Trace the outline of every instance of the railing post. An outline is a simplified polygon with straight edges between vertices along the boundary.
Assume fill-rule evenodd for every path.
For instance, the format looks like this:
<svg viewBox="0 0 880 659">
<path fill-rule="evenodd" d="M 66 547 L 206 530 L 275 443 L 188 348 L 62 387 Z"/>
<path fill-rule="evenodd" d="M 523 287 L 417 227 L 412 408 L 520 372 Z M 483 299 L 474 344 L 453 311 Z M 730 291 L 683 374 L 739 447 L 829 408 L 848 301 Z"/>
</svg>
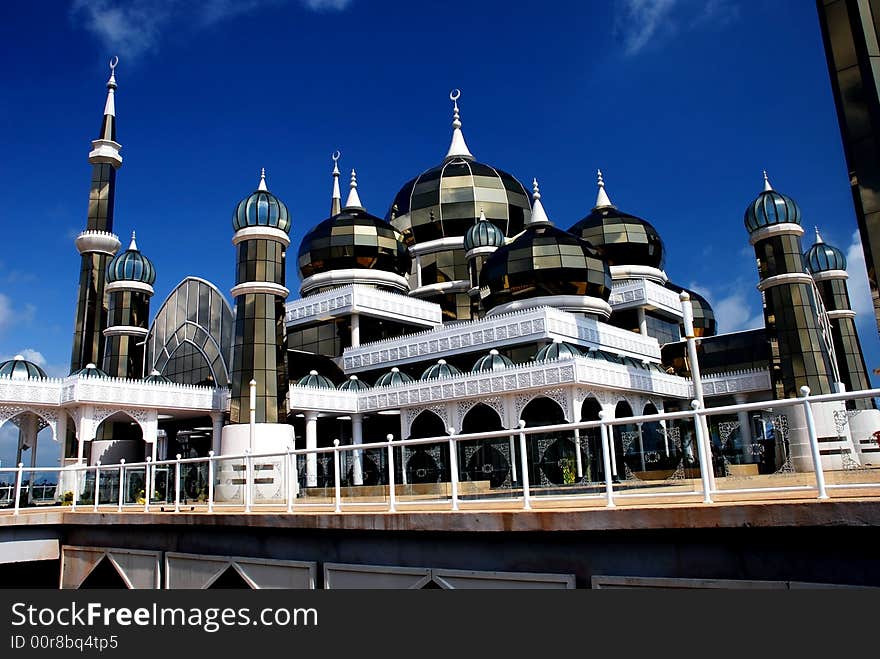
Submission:
<svg viewBox="0 0 880 659">
<path fill-rule="evenodd" d="M 829 499 L 826 489 L 823 468 L 821 462 L 821 456 L 815 426 L 815 422 L 811 404 L 808 399 L 810 393 L 810 389 L 807 385 L 800 388 L 800 393 L 803 398 L 803 403 L 812 460 L 814 467 L 818 495 L 817 499 Z"/>
<path fill-rule="evenodd" d="M 93 513 L 98 511 L 99 496 L 100 486 L 100 470 L 101 462 L 99 459 L 96 463 L 95 480 L 94 492 Z"/>
<path fill-rule="evenodd" d="M 19 515 L 20 507 L 20 497 L 23 475 L 23 463 L 19 462 L 17 466 L 15 487 L 14 494 L 14 514 L 15 516 Z"/>
<path fill-rule="evenodd" d="M 286 458 L 287 472 L 287 513 L 293 513 L 293 501 L 294 499 L 297 475 L 295 461 L 295 457 L 292 453 L 292 447 L 288 446 Z"/>
<path fill-rule="evenodd" d="M 457 448 L 457 443 L 453 437 L 455 433 L 455 427 L 450 427 L 446 430 L 450 436 L 449 441 L 450 468 L 451 486 L 451 491 L 452 511 L 459 511 L 459 474 Z"/>
<path fill-rule="evenodd" d="M 599 412 L 601 446 L 605 481 L 606 503 L 606 507 L 611 508 L 616 507 L 613 497 L 613 479 L 611 457 L 610 453 L 613 449 L 611 445 L 609 426 L 604 422 L 608 414 L 604 409 Z"/>
<path fill-rule="evenodd" d="M 79 472 L 81 463 L 78 462 L 73 468 L 74 484 L 73 489 L 73 493 L 71 504 L 71 510 L 75 512 L 76 508 L 78 499 L 79 479 Z"/>
<path fill-rule="evenodd" d="M 145 513 L 149 512 L 151 497 L 154 487 L 154 481 L 153 477 L 155 467 L 152 463 L 152 456 L 146 456 L 145 475 L 145 492 L 144 511 Z"/>
<path fill-rule="evenodd" d="M 245 511 L 247 513 L 251 512 L 251 496 L 252 482 L 253 480 L 251 471 L 252 467 L 250 448 L 246 448 L 245 451 L 245 491 L 244 495 Z"/>
<path fill-rule="evenodd" d="M 389 433 L 386 437 L 388 442 L 387 453 L 387 457 L 389 480 L 388 478 L 389 488 L 389 512 L 396 512 L 394 470 L 394 465 L 393 446 L 389 443 L 393 441 L 393 435 Z"/>
<path fill-rule="evenodd" d="M 121 513 L 123 508 L 124 498 L 125 474 L 125 458 L 120 459 L 119 472 L 118 504 L 117 508 L 117 512 Z"/>
<path fill-rule="evenodd" d="M 207 504 L 209 513 L 213 513 L 214 503 L 214 451 L 210 450 L 208 453 L 208 499 Z"/>
<path fill-rule="evenodd" d="M 526 436 L 523 430 L 527 424 L 521 418 L 518 423 L 520 430 L 519 436 L 520 454 L 520 463 L 521 477 L 523 496 L 523 510 L 531 510 L 530 495 L 530 490 L 527 455 Z"/>
<path fill-rule="evenodd" d="M 336 514 L 341 512 L 341 492 L 340 469 L 340 465 L 339 460 L 340 456 L 339 445 L 340 443 L 338 439 L 334 439 L 333 442 L 334 450 L 333 454 L 334 464 L 334 488 L 335 510 Z"/>
<path fill-rule="evenodd" d="M 175 489 L 174 512 L 180 512 L 180 469 L 181 465 L 180 461 L 182 457 L 180 453 L 176 454 L 175 471 Z"/>
<path fill-rule="evenodd" d="M 703 492 L 703 503 L 712 503 L 710 475 L 712 468 L 710 453 L 707 447 L 707 439 L 704 434 L 703 427 L 699 413 L 701 406 L 699 401 L 695 400 L 691 404 L 694 411 L 693 419 L 698 447 L 698 451 L 700 459 L 699 463 Z"/>
</svg>

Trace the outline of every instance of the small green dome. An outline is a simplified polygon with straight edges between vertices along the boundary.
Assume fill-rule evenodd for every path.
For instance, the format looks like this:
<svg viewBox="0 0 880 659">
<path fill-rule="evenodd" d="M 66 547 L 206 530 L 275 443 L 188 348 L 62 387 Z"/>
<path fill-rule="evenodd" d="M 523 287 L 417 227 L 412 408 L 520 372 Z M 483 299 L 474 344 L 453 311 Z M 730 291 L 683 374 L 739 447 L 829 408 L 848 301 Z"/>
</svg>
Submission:
<svg viewBox="0 0 880 659">
<path fill-rule="evenodd" d="M 89 363 L 83 368 L 70 375 L 82 377 L 97 377 L 106 378 L 111 377 L 106 373 L 100 369 L 93 363 Z"/>
<path fill-rule="evenodd" d="M 15 379 L 46 378 L 47 376 L 44 370 L 36 364 L 30 361 L 24 359 L 23 355 L 15 355 L 12 359 L 0 363 L 0 376 Z"/>
<path fill-rule="evenodd" d="M 302 377 L 296 382 L 295 386 L 308 387 L 324 389 L 336 389 L 336 387 L 330 379 L 320 374 L 315 370 L 311 370 L 307 375 Z"/>
<path fill-rule="evenodd" d="M 555 340 L 554 342 L 541 348 L 535 356 L 534 360 L 539 361 L 574 358 L 582 356 L 581 351 L 575 346 L 569 343 L 559 340 Z"/>
<path fill-rule="evenodd" d="M 143 379 L 147 382 L 160 383 L 172 383 L 173 381 L 168 378 L 155 369 L 153 369 L 149 375 Z"/>
<path fill-rule="evenodd" d="M 485 219 L 485 215 L 481 212 L 480 220 L 468 229 L 465 235 L 463 245 L 466 252 L 479 247 L 499 247 L 504 244 L 505 238 L 501 230 L 495 225 Z"/>
<path fill-rule="evenodd" d="M 236 231 L 248 227 L 265 226 L 279 229 L 289 234 L 291 223 L 290 216 L 287 206 L 283 202 L 268 191 L 265 184 L 265 172 L 263 172 L 258 189 L 250 195 L 239 202 L 233 215 L 233 227 Z"/>
<path fill-rule="evenodd" d="M 471 370 L 472 373 L 501 370 L 502 369 L 509 368 L 515 366 L 514 362 L 507 357 L 499 353 L 497 349 L 491 349 L 489 354 L 481 357 L 474 365 Z"/>
<path fill-rule="evenodd" d="M 840 249 L 826 243 L 822 240 L 817 228 L 816 232 L 817 242 L 813 245 L 805 252 L 804 257 L 807 268 L 812 273 L 816 273 L 834 270 L 846 270 L 847 264 L 846 258 Z"/>
<path fill-rule="evenodd" d="M 342 391 L 359 391 L 369 389 L 370 387 L 367 383 L 359 379 L 357 375 L 352 375 L 349 379 L 340 384 L 337 388 Z"/>
<path fill-rule="evenodd" d="M 379 387 L 394 386 L 414 381 L 409 375 L 400 371 L 398 367 L 393 367 L 390 371 L 384 374 L 378 379 L 376 381 L 374 386 Z"/>
<path fill-rule="evenodd" d="M 774 190 L 770 185 L 765 172 L 764 176 L 765 188 L 746 209 L 744 217 L 744 222 L 747 229 L 751 233 L 765 227 L 778 224 L 789 223 L 800 224 L 801 218 L 800 209 L 793 199 Z"/>
<path fill-rule="evenodd" d="M 119 281 L 129 281 L 138 282 L 152 286 L 155 281 L 156 275 L 155 269 L 151 261 L 140 252 L 135 241 L 135 234 L 133 231 L 129 249 L 116 255 L 110 262 L 107 267 L 106 280 L 108 284 Z"/>
<path fill-rule="evenodd" d="M 450 365 L 444 359 L 440 359 L 437 363 L 427 368 L 421 375 L 420 380 L 427 380 L 452 377 L 461 374 L 461 371 L 454 366 Z"/>
</svg>

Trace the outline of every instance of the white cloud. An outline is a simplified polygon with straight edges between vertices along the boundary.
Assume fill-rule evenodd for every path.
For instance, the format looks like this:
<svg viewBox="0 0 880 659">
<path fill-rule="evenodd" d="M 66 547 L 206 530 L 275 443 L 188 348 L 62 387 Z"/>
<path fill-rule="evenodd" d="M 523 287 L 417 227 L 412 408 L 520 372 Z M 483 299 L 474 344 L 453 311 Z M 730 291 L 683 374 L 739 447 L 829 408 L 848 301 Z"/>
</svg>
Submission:
<svg viewBox="0 0 880 659">
<path fill-rule="evenodd" d="M 659 41 L 681 30 L 704 29 L 708 26 L 715 27 L 727 25 L 739 17 L 739 8 L 736 0 L 624 0 L 616 4 L 615 32 L 622 38 L 625 55 L 636 56 L 653 41 Z"/>
<path fill-rule="evenodd" d="M 82 25 L 96 37 L 108 51 L 130 58 L 135 58 L 157 50 L 166 32 L 172 29 L 178 30 L 183 29 L 195 30 L 207 28 L 221 22 L 265 8 L 285 4 L 288 0 L 204 0 L 197 2 L 184 0 L 73 0 L 70 13 L 74 21 Z M 303 7 L 313 11 L 342 11 L 352 4 L 352 0 L 300 0 Z"/>
<path fill-rule="evenodd" d="M 13 316 L 12 305 L 11 301 L 7 295 L 0 293 L 0 332 L 12 321 Z"/>
<path fill-rule="evenodd" d="M 29 324 L 34 318 L 36 311 L 36 306 L 27 302 L 22 308 L 17 308 L 9 296 L 0 292 L 0 333 L 14 324 Z"/>
<path fill-rule="evenodd" d="M 46 365 L 46 360 L 44 356 L 38 351 L 34 349 L 30 348 L 26 348 L 18 353 L 24 357 L 24 359 L 32 362 L 37 365 L 42 367 Z"/>
<path fill-rule="evenodd" d="M 866 316 L 873 317 L 873 305 L 865 262 L 864 252 L 857 229 L 852 235 L 850 244 L 847 249 L 846 255 L 849 278 L 847 282 L 852 308 L 859 316 Z"/>
<path fill-rule="evenodd" d="M 763 311 L 759 307 L 760 299 L 759 294 L 743 282 L 737 282 L 728 289 L 723 291 L 718 291 L 707 288 L 698 284 L 692 283 L 689 288 L 706 298 L 713 309 L 718 327 L 718 333 L 727 333 L 763 327 L 764 323 Z"/>
</svg>

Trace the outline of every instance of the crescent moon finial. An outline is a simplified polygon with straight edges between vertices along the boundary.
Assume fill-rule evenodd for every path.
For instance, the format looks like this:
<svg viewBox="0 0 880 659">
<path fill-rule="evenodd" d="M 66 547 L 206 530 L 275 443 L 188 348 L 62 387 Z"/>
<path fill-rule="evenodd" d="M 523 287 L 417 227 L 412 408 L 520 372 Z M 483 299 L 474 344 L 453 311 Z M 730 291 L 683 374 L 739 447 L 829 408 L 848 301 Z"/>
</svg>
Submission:
<svg viewBox="0 0 880 659">
<path fill-rule="evenodd" d="M 341 154 L 339 150 L 335 150 L 331 155 L 331 157 L 334 162 L 338 161 L 341 155 Z"/>
<path fill-rule="evenodd" d="M 450 93 L 449 97 L 451 101 L 456 101 L 460 97 L 461 93 L 460 89 L 453 89 Z"/>
<path fill-rule="evenodd" d="M 111 70 L 111 72 L 113 72 L 118 64 L 119 59 L 118 56 L 114 56 L 110 59 L 109 64 L 109 66 Z"/>
</svg>

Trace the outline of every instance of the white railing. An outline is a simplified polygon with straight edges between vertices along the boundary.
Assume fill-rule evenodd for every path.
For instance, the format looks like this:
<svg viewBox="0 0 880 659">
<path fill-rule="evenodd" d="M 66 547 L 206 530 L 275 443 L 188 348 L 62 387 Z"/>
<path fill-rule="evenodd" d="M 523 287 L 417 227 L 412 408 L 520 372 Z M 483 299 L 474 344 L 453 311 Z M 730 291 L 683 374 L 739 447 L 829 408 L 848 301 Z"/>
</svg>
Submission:
<svg viewBox="0 0 880 659">
<path fill-rule="evenodd" d="M 772 385 L 769 369 L 750 369 L 712 374 L 702 375 L 701 380 L 703 388 L 704 396 L 716 396 L 757 391 L 771 391 Z M 690 384 L 690 395 L 693 395 L 693 384 Z"/>
<path fill-rule="evenodd" d="M 614 309 L 625 309 L 648 305 L 664 311 L 673 316 L 681 318 L 682 314 L 681 304 L 678 294 L 653 281 L 642 279 L 626 280 L 613 283 L 609 302 Z"/>
<path fill-rule="evenodd" d="M 542 307 L 469 321 L 447 324 L 442 327 L 400 337 L 363 344 L 356 348 L 345 348 L 343 352 L 343 364 L 345 372 L 355 372 L 419 361 L 467 352 L 487 351 L 494 347 L 557 338 L 584 346 L 613 351 L 640 359 L 660 360 L 660 346 L 655 338 L 641 335 L 584 317 L 547 307 Z"/>
<path fill-rule="evenodd" d="M 371 507 L 383 511 L 441 505 L 456 511 L 492 502 L 530 508 L 543 502 L 566 500 L 612 508 L 628 500 L 700 502 L 754 500 L 756 492 L 766 496 L 828 499 L 830 491 L 839 491 L 842 496 L 880 497 L 880 471 L 846 466 L 834 471 L 829 484 L 822 462 L 822 445 L 828 439 L 817 435 L 815 416 L 848 401 L 880 397 L 880 389 L 811 397 L 805 386 L 798 398 L 703 409 L 695 400 L 690 410 L 612 419 L 601 413 L 598 420 L 530 427 L 521 419 L 517 428 L 459 435 L 450 427 L 448 435 L 395 441 L 390 434 L 384 441 L 353 445 L 342 445 L 313 449 L 293 449 L 275 453 L 227 455 L 161 461 L 58 468 L 0 468 L 0 485 L 9 497 L 14 516 L 27 504 L 28 483 L 39 474 L 56 473 L 65 495 L 54 505 L 69 505 L 71 510 L 142 509 L 148 513 L 153 505 L 167 512 L 205 506 L 208 512 L 232 508 L 249 512 L 261 508 L 281 513 L 318 507 L 340 512 Z M 782 451 L 773 473 L 736 476 L 725 454 L 725 433 L 738 416 L 756 412 L 773 415 L 772 449 Z M 644 433 L 661 432 L 668 457 L 680 460 L 673 474 L 661 480 L 649 478 L 650 470 L 640 470 L 641 477 L 632 476 L 632 465 L 650 458 L 649 451 L 627 451 Z M 506 453 L 509 461 L 504 483 L 483 487 L 487 479 L 462 478 L 474 473 L 459 466 L 459 458 L 476 455 L 476 451 Z M 413 456 L 445 452 L 448 457 L 448 474 L 429 483 L 409 483 L 420 471 L 411 466 Z M 557 438 L 574 444 L 577 464 L 548 461 L 546 452 L 538 464 L 534 452 L 537 446 Z M 369 455 L 379 460 L 372 485 L 356 484 Z M 810 463 L 796 474 L 790 461 L 797 444 Z M 540 470 L 560 468 L 564 482 L 547 483 Z M 342 465 L 351 465 L 354 482 L 342 483 Z M 721 436 L 718 446 L 708 433 L 712 417 Z M 319 485 L 319 462 L 325 476 Z M 586 473 L 595 460 L 597 471 Z M 683 434 L 693 438 L 685 446 Z"/>
</svg>

